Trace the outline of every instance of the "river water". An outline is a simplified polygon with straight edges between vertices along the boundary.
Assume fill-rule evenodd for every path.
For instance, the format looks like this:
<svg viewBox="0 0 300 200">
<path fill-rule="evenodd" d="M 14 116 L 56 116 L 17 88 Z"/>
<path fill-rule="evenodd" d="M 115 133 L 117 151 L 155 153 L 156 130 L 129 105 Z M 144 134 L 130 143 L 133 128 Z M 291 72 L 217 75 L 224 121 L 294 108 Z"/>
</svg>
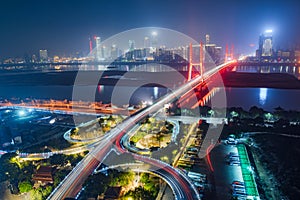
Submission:
<svg viewBox="0 0 300 200">
<path fill-rule="evenodd" d="M 266 110 L 270 111 L 279 106 L 287 110 L 300 110 L 299 98 L 300 96 L 300 90 L 290 89 L 257 88 L 226 88 L 227 104 L 228 107 L 241 107 L 247 110 L 252 106 L 260 107 Z M 124 105 L 127 104 L 137 104 L 143 101 L 152 101 L 167 93 L 167 88 L 155 87 L 145 87 L 139 88 L 127 86 L 122 86 L 117 89 L 113 86 L 105 85 L 99 86 L 80 86 L 78 91 L 90 91 L 91 96 L 86 96 L 82 95 L 80 100 L 92 100 L 101 101 L 104 103 L 108 103 L 112 100 L 114 104 Z M 5 99 L 19 98 L 22 99 L 28 98 L 43 99 L 65 99 L 72 100 L 73 86 L 67 85 L 39 85 L 35 86 L 9 85 L 0 85 L 0 98 Z"/>
<path fill-rule="evenodd" d="M 72 100 L 73 86 L 77 71 L 70 71 L 31 71 L 11 71 L 0 73 L 0 100 L 16 98 L 23 99 L 27 98 L 40 99 L 56 99 L 63 100 L 65 99 Z M 120 105 L 131 104 L 138 104 L 142 101 L 152 101 L 166 94 L 168 90 L 166 88 L 158 87 L 145 87 L 139 88 L 133 83 L 137 82 L 131 78 L 143 79 L 154 82 L 157 80 L 151 80 L 158 75 L 149 72 L 149 73 L 135 75 L 131 75 L 128 80 L 130 84 L 126 86 L 120 86 L 117 88 L 112 85 L 92 85 L 89 83 L 84 83 L 76 88 L 77 93 L 83 93 L 75 100 L 92 101 L 101 101 L 104 103 L 112 103 Z M 241 107 L 247 110 L 252 106 L 260 107 L 266 110 L 270 111 L 279 106 L 287 110 L 300 110 L 300 105 L 298 101 L 300 96 L 300 89 L 284 89 L 262 88 L 226 88 L 227 103 L 227 107 Z M 170 82 L 179 81 L 166 76 L 172 74 L 168 72 L 159 77 L 166 79 Z M 117 80 L 118 77 L 122 77 L 122 71 L 117 77 L 116 74 L 108 74 L 109 78 Z M 91 71 L 88 77 L 91 77 L 100 73 L 99 71 Z M 159 68 L 159 72 L 163 72 L 165 71 Z M 158 67 L 152 67 L 155 69 Z"/>
</svg>

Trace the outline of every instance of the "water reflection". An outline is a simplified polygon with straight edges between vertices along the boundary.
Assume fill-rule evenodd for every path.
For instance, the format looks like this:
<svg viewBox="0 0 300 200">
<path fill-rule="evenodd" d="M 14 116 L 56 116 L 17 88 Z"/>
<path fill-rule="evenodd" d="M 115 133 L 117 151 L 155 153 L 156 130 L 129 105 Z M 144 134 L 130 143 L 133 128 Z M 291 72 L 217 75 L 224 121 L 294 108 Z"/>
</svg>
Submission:
<svg viewBox="0 0 300 200">
<path fill-rule="evenodd" d="M 267 88 L 260 88 L 259 93 L 259 101 L 260 105 L 263 105 L 261 106 L 265 105 L 267 98 L 267 90 L 268 92 Z"/>
<path fill-rule="evenodd" d="M 238 72 L 257 73 L 285 73 L 290 74 L 294 76 L 299 80 L 300 80 L 300 67 L 295 64 L 291 63 L 288 65 L 281 65 L 277 63 L 277 64 L 272 65 L 258 66 L 245 65 L 237 66 L 238 67 L 234 68 L 234 71 Z"/>
<path fill-rule="evenodd" d="M 121 105 L 133 104 L 137 105 L 141 103 L 142 102 L 151 102 L 159 98 L 167 93 L 167 89 L 166 88 L 158 87 L 142 87 L 138 88 L 127 86 L 120 86 L 117 88 L 113 87 L 115 86 L 102 85 L 98 85 L 97 90 L 95 94 L 95 99 L 96 101 L 100 101 L 104 103 L 113 103 L 114 105 L 123 106 Z M 79 85 L 78 89 L 87 90 L 88 88 L 92 89 L 94 87 L 90 86 L 84 86 L 80 87 Z"/>
<path fill-rule="evenodd" d="M 155 99 L 159 98 L 158 97 L 158 87 L 153 87 L 153 94 Z"/>
<path fill-rule="evenodd" d="M 100 94 L 104 92 L 104 85 L 98 85 L 98 93 Z"/>
<path fill-rule="evenodd" d="M 279 106 L 287 110 L 300 110 L 299 98 L 300 94 L 300 89 L 288 89 L 290 90 L 285 89 L 263 88 L 226 88 L 227 104 L 228 107 L 241 107 L 247 110 L 251 107 L 254 106 L 260 107 L 266 110 L 271 111 L 275 108 Z"/>
</svg>

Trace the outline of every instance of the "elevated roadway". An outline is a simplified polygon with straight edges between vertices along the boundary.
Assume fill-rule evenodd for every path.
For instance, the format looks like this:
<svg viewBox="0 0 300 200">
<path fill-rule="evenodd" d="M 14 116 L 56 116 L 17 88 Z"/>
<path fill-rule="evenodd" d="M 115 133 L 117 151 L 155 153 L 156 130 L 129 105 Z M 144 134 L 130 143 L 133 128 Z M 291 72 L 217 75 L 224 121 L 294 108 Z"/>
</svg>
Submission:
<svg viewBox="0 0 300 200">
<path fill-rule="evenodd" d="M 202 77 L 198 76 L 178 88 L 172 92 L 157 100 L 154 104 L 139 111 L 127 118 L 120 124 L 109 132 L 106 137 L 94 146 L 91 150 L 74 168 L 55 190 L 49 195 L 48 199 L 55 200 L 60 200 L 69 197 L 75 197 L 80 190 L 82 185 L 87 178 L 99 165 L 110 149 L 114 148 L 114 142 L 118 143 L 124 134 L 147 116 L 150 114 L 155 112 L 162 108 L 166 104 L 172 102 L 174 99 L 179 97 L 193 89 L 218 72 L 234 63 L 236 61 L 230 61 L 232 62 L 225 63 L 205 72 Z M 187 176 L 168 165 L 160 161 L 134 154 L 133 154 L 136 159 L 149 164 L 158 168 L 157 173 L 168 174 L 172 176 L 175 182 L 179 185 L 182 190 L 179 194 L 175 194 L 175 199 L 191 199 L 189 200 L 200 199 L 197 190 L 190 188 L 192 187 Z"/>
</svg>

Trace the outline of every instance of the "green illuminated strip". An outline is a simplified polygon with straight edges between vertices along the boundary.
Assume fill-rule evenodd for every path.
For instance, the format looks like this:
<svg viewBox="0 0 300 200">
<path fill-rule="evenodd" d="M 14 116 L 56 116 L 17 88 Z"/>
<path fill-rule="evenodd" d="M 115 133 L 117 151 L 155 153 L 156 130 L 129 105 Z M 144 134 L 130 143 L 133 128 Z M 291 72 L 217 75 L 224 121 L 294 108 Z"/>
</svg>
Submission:
<svg viewBox="0 0 300 200">
<path fill-rule="evenodd" d="M 242 175 L 244 180 L 245 187 L 246 189 L 247 195 L 252 196 L 259 196 L 259 194 L 257 190 L 256 183 L 253 175 L 250 170 L 249 170 L 251 166 L 250 163 L 246 149 L 244 145 L 239 144 L 237 147 L 240 158 L 240 163 L 242 171 Z"/>
</svg>

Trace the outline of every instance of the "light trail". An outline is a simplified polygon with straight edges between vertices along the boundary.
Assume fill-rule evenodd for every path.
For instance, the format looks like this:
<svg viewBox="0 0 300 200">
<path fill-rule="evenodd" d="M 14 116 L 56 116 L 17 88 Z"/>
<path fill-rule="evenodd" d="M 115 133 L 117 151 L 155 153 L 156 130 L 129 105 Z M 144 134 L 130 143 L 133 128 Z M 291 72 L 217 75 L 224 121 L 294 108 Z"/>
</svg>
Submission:
<svg viewBox="0 0 300 200">
<path fill-rule="evenodd" d="M 113 146 L 113 143 L 123 135 L 139 122 L 143 119 L 150 114 L 155 112 L 163 107 L 167 103 L 171 102 L 174 98 L 179 97 L 195 88 L 206 79 L 209 78 L 217 73 L 222 69 L 231 65 L 234 61 L 230 61 L 205 72 L 202 77 L 198 76 L 193 79 L 172 92 L 172 93 L 166 95 L 155 102 L 151 105 L 135 113 L 126 119 L 116 127 L 109 131 L 106 137 L 93 148 L 74 168 L 55 190 L 55 191 L 51 193 L 47 199 L 55 200 L 59 200 L 63 199 L 67 197 L 75 197 L 76 195 L 77 188 L 81 186 L 87 178 L 96 168 L 103 159 L 104 157 Z M 178 176 L 176 177 L 181 177 L 179 181 L 185 191 L 185 199 L 198 199 L 199 195 L 197 191 L 188 189 L 186 188 L 186 184 L 189 184 L 189 180 L 185 179 L 186 176 L 182 175 L 183 174 L 179 175 L 178 171 L 171 168 L 167 167 L 165 172 L 167 172 Z M 154 164 L 154 161 L 140 157 L 139 155 L 134 154 L 137 159 L 141 159 L 147 163 Z M 190 198 L 192 194 L 193 198 Z"/>
<path fill-rule="evenodd" d="M 206 156 L 208 164 L 211 172 L 214 172 L 214 169 L 212 163 L 211 164 L 210 152 L 214 146 L 213 144 L 210 144 L 206 150 L 206 152 L 207 158 Z"/>
</svg>

